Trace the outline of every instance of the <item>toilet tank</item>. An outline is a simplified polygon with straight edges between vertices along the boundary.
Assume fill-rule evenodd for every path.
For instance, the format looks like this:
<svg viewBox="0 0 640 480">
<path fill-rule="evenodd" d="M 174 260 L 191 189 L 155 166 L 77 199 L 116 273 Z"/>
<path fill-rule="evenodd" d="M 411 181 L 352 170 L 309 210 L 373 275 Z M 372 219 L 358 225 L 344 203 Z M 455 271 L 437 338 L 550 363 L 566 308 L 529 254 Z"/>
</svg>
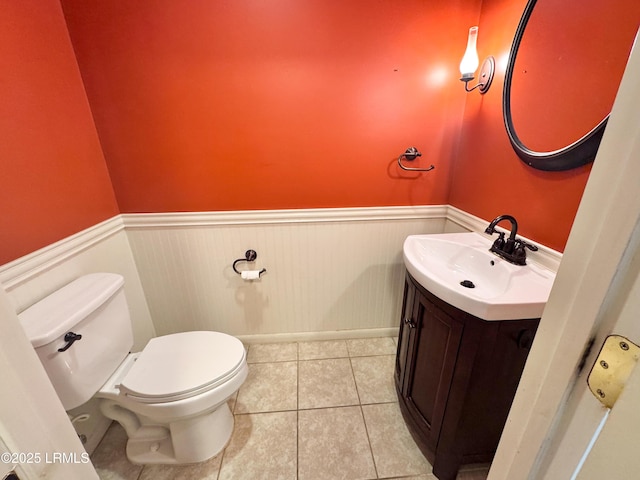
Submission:
<svg viewBox="0 0 640 480">
<path fill-rule="evenodd" d="M 123 289 L 124 280 L 121 275 L 110 273 L 95 273 L 80 277 L 31 306 L 19 315 L 20 321 L 66 410 L 70 410 L 88 401 L 102 386 L 128 354 L 133 344 L 133 337 L 129 313 Z M 70 332 L 83 337 L 73 342 L 65 351 L 58 351 L 68 345 L 64 335 Z"/>
</svg>

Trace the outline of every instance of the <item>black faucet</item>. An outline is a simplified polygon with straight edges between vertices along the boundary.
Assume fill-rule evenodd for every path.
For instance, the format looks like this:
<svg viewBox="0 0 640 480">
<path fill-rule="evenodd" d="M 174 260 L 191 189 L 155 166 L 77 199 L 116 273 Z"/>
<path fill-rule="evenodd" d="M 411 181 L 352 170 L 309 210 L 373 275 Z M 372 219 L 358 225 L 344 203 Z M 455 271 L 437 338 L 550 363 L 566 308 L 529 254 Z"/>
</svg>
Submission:
<svg viewBox="0 0 640 480">
<path fill-rule="evenodd" d="M 534 245 L 530 244 L 521 239 L 516 237 L 518 226 L 516 219 L 510 215 L 500 215 L 493 220 L 485 230 L 485 233 L 491 235 L 496 232 L 495 228 L 497 224 L 504 220 L 508 220 L 511 224 L 511 231 L 509 237 L 505 240 L 505 233 L 498 231 L 499 236 L 494 242 L 490 249 L 490 251 L 510 262 L 517 265 L 526 265 L 526 248 L 536 252 L 539 249 Z"/>
</svg>

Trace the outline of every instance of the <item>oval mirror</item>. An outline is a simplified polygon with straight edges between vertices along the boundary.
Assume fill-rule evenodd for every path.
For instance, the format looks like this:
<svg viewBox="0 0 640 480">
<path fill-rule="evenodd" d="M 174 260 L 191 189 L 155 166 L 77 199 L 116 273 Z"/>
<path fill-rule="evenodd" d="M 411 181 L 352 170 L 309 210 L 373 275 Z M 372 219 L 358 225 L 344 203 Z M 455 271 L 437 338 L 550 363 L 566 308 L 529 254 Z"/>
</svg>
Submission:
<svg viewBox="0 0 640 480">
<path fill-rule="evenodd" d="M 512 46 L 505 76 L 503 95 L 503 115 L 508 136 L 515 151 L 525 163 L 536 169 L 551 171 L 566 170 L 586 164 L 594 160 L 640 21 L 640 0 L 583 0 L 577 8 L 568 7 L 565 0 L 529 0 L 517 29 Z"/>
</svg>

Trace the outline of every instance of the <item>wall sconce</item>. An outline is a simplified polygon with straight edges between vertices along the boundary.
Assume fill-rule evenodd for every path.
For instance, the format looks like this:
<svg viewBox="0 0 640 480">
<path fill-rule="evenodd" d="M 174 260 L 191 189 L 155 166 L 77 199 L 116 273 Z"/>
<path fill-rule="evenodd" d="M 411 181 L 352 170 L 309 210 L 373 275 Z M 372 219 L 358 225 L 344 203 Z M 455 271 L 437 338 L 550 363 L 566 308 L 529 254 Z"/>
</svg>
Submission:
<svg viewBox="0 0 640 480">
<path fill-rule="evenodd" d="M 478 26 L 474 26 L 469 29 L 469 33 L 467 47 L 464 55 L 460 64 L 461 79 L 465 84 L 465 91 L 470 92 L 478 88 L 481 94 L 487 93 L 493 78 L 495 67 L 495 61 L 493 56 L 488 56 L 483 62 L 480 71 L 479 83 L 469 89 L 468 83 L 474 79 L 474 74 L 479 64 L 479 60 L 476 48 L 478 30 Z"/>
</svg>

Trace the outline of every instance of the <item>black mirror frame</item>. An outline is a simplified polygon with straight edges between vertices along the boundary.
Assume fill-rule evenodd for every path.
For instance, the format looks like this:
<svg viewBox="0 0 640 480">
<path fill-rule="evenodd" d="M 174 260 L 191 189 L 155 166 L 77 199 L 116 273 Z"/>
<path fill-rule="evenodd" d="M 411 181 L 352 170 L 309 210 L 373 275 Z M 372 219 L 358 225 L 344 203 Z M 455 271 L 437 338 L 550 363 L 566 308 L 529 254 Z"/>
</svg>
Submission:
<svg viewBox="0 0 640 480">
<path fill-rule="evenodd" d="M 525 146 L 516 134 L 511 113 L 511 102 L 510 98 L 512 77 L 518 50 L 527 25 L 537 0 L 529 0 L 521 18 L 513 41 L 505 74 L 503 93 L 503 116 L 506 129 L 511 145 L 522 161 L 533 168 L 546 171 L 561 171 L 576 168 L 592 162 L 595 158 L 609 115 L 597 124 L 594 128 L 581 138 L 567 146 L 554 151 L 544 152 L 532 151 Z"/>
</svg>

